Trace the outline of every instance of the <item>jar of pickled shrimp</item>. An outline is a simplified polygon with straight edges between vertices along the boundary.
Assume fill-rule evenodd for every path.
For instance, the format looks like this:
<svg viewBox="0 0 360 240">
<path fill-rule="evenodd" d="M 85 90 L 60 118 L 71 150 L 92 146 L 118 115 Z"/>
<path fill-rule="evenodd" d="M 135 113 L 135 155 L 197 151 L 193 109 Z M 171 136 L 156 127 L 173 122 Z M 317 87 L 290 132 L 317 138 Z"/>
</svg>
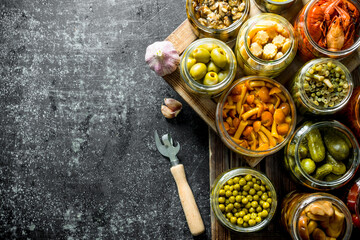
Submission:
<svg viewBox="0 0 360 240">
<path fill-rule="evenodd" d="M 360 45 L 359 31 L 360 25 L 360 5 L 358 0 L 313 0 L 306 4 L 300 12 L 295 22 L 294 26 L 299 42 L 299 52 L 302 59 L 306 61 L 316 58 L 323 57 L 328 57 L 340 59 L 344 58 L 354 52 Z M 331 12 L 331 14 L 326 14 L 327 12 Z"/>
<path fill-rule="evenodd" d="M 281 211 L 281 221 L 293 240 L 324 239 L 340 239 L 345 240 L 350 239 L 352 233 L 353 227 L 350 213 L 343 201 L 331 194 L 321 192 L 311 193 L 304 193 L 293 191 L 288 194 L 282 202 Z"/>
<path fill-rule="evenodd" d="M 259 9 L 264 12 L 267 12 L 274 13 L 278 14 L 283 12 L 292 6 L 297 0 L 254 0 L 254 2 Z"/>
<path fill-rule="evenodd" d="M 236 44 L 235 51 L 239 66 L 243 69 L 245 75 L 253 75 L 275 77 L 279 75 L 293 60 L 296 54 L 297 48 L 297 42 L 292 25 L 283 17 L 272 13 L 264 13 L 255 16 L 246 21 L 239 31 Z"/>
<path fill-rule="evenodd" d="M 347 197 L 347 205 L 352 214 L 352 218 L 354 226 L 360 229 L 360 178 L 356 180 L 356 181 L 352 186 L 349 191 Z"/>
</svg>

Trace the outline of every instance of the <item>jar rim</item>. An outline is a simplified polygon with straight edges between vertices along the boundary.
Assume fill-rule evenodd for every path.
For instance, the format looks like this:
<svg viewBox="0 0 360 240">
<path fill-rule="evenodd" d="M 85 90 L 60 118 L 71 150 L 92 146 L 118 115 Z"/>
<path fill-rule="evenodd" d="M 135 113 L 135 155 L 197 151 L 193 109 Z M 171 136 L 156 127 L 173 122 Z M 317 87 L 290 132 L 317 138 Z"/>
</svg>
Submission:
<svg viewBox="0 0 360 240">
<path fill-rule="evenodd" d="M 229 60 L 229 72 L 223 81 L 214 85 L 205 85 L 198 82 L 191 77 L 189 69 L 185 66 L 180 72 L 183 79 L 188 79 L 191 83 L 191 84 L 187 81 L 185 81 L 187 85 L 195 91 L 208 92 L 216 91 L 225 87 L 234 79 L 236 73 L 237 65 L 235 56 L 233 52 L 227 44 L 222 41 L 218 39 L 212 38 L 201 38 L 203 39 L 198 39 L 191 43 L 185 50 L 182 55 L 181 62 L 180 66 L 187 63 L 182 62 L 187 60 L 193 49 L 194 49 L 200 45 L 207 43 L 214 43 L 222 48 L 226 53 Z M 192 84 L 198 89 L 195 89 L 190 85 Z"/>
<path fill-rule="evenodd" d="M 247 16 L 250 8 L 250 0 L 244 0 L 245 4 L 245 8 L 241 17 L 230 25 L 229 27 L 221 29 L 217 29 L 209 28 L 200 23 L 196 18 L 194 14 L 194 10 L 191 4 L 193 0 L 187 0 L 187 5 L 186 10 L 188 14 L 196 26 L 204 32 L 205 32 L 209 34 L 215 33 L 216 34 L 220 34 L 224 32 L 230 32 L 234 31 L 241 26 L 244 20 Z"/>
<path fill-rule="evenodd" d="M 258 18 L 251 18 L 248 20 L 250 24 L 247 28 L 243 37 L 245 50 L 249 57 L 251 57 L 255 62 L 259 64 L 276 65 L 286 60 L 286 58 L 290 55 L 292 51 L 295 47 L 296 41 L 294 28 L 293 27 L 289 21 L 283 17 L 277 14 L 271 13 L 262 13 L 256 16 Z M 281 58 L 274 60 L 266 60 L 256 57 L 250 50 L 248 44 L 247 38 L 250 30 L 254 27 L 260 22 L 267 19 L 268 18 L 274 18 L 280 22 L 290 35 L 291 46 L 287 51 Z M 246 61 L 243 62 L 248 66 L 250 66 L 250 64 Z M 240 35 L 243 29 L 241 29 L 238 34 Z M 241 54 L 240 55 L 242 58 Z"/>
<path fill-rule="evenodd" d="M 345 216 L 345 220 L 346 226 L 344 230 L 343 231 L 343 235 L 344 235 L 342 239 L 345 240 L 349 239 L 351 237 L 352 229 L 353 229 L 351 213 L 350 212 L 346 206 L 345 203 L 335 196 L 328 193 L 321 192 L 318 192 L 314 193 L 309 193 L 309 195 L 303 196 L 299 200 L 294 207 L 296 209 L 292 218 L 292 233 L 296 236 L 292 236 L 296 239 L 301 239 L 298 226 L 299 222 L 299 218 L 301 213 L 304 209 L 307 206 L 312 203 L 319 201 L 325 200 L 329 201 L 337 207 Z"/>
<path fill-rule="evenodd" d="M 303 124 L 296 130 L 295 135 L 301 130 L 301 134 L 295 146 L 295 154 L 294 156 L 296 165 L 302 175 L 307 181 L 311 182 L 311 187 L 316 189 L 321 188 L 337 188 L 351 180 L 354 174 L 359 166 L 359 145 L 356 139 L 350 130 L 346 126 L 339 122 L 335 120 L 331 120 L 329 121 L 324 121 L 316 122 L 309 126 L 304 130 L 302 129 L 310 122 L 308 121 Z M 299 146 L 302 141 L 310 131 L 316 128 L 322 128 L 325 127 L 331 127 L 342 133 L 352 142 L 353 151 L 353 158 L 352 163 L 350 167 L 343 176 L 333 181 L 324 181 L 314 178 L 304 171 L 305 170 L 301 167 L 299 155 Z"/>
<path fill-rule="evenodd" d="M 260 171 L 247 167 L 236 167 L 223 172 L 215 179 L 214 184 L 211 189 L 210 194 L 211 207 L 216 217 L 222 225 L 234 231 L 241 232 L 253 232 L 258 231 L 264 228 L 268 225 L 275 214 L 277 206 L 277 195 L 276 190 L 274 186 L 270 180 L 265 174 Z M 217 204 L 217 200 L 219 196 L 219 191 L 221 187 L 225 184 L 227 180 L 240 175 L 245 175 L 249 174 L 258 178 L 264 181 L 267 186 L 269 186 L 273 201 L 272 200 L 271 208 L 266 218 L 258 224 L 257 224 L 252 227 L 247 227 L 245 228 L 234 225 L 227 221 L 223 215 Z"/>
<path fill-rule="evenodd" d="M 270 2 L 272 4 L 279 5 L 283 5 L 287 4 L 291 2 L 295 2 L 297 0 L 287 0 L 280 2 L 272 0 L 265 0 L 266 2 Z"/>
<path fill-rule="evenodd" d="M 319 46 L 314 40 L 310 34 L 308 28 L 308 14 L 310 10 L 316 3 L 320 1 L 321 0 L 315 0 L 310 2 L 309 2 L 306 7 L 304 14 L 304 31 L 305 35 L 308 39 L 312 46 L 319 52 L 325 55 L 329 55 L 337 57 L 341 57 L 350 53 L 356 50 L 360 45 L 360 37 L 358 37 L 358 38 L 352 46 L 346 49 L 338 51 L 331 51 L 325 48 Z M 347 0 L 349 1 L 360 11 L 360 4 L 352 0 Z"/>
<path fill-rule="evenodd" d="M 344 107 L 352 96 L 354 85 L 350 71 L 342 63 L 335 59 L 329 58 L 319 58 L 308 61 L 301 69 L 298 78 L 299 78 L 300 88 L 299 94 L 301 99 L 305 104 L 306 102 L 307 107 L 311 107 L 312 111 L 316 111 L 317 113 L 324 114 L 331 114 L 336 112 Z M 325 108 L 315 105 L 309 98 L 305 92 L 303 83 L 305 77 L 306 71 L 314 65 L 323 63 L 328 61 L 332 61 L 333 62 L 343 70 L 346 77 L 347 82 L 349 86 L 348 89 L 349 89 L 347 94 L 345 98 L 338 104 L 332 107 Z"/>
<path fill-rule="evenodd" d="M 237 152 L 246 156 L 253 157 L 263 157 L 274 153 L 278 151 L 287 144 L 294 132 L 296 124 L 296 109 L 295 104 L 290 94 L 284 86 L 275 80 L 268 77 L 258 76 L 247 76 L 239 79 L 234 82 L 221 96 L 218 102 L 216 110 L 216 128 L 218 133 L 220 137 L 227 147 Z M 226 130 L 222 132 L 222 129 L 225 129 L 224 122 L 222 115 L 222 110 L 224 106 L 226 100 L 229 95 L 234 87 L 243 82 L 248 80 L 266 81 L 270 83 L 280 88 L 280 89 L 284 94 L 287 99 L 288 103 L 290 104 L 292 121 L 290 127 L 288 134 L 280 144 L 278 144 L 272 148 L 266 150 L 258 151 L 244 148 L 237 144 L 229 135 Z"/>
</svg>

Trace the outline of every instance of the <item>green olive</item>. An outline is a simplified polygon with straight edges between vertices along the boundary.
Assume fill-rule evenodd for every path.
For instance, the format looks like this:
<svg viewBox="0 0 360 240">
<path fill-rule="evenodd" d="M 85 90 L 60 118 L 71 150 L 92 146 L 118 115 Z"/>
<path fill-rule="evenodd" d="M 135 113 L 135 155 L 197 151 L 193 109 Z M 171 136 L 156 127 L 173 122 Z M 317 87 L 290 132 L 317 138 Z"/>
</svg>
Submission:
<svg viewBox="0 0 360 240">
<path fill-rule="evenodd" d="M 194 80 L 199 80 L 203 78 L 206 74 L 207 72 L 207 68 L 205 64 L 203 63 L 197 63 L 193 65 L 190 70 L 190 74 Z"/>
<path fill-rule="evenodd" d="M 205 85 L 214 85 L 218 83 L 218 77 L 217 73 L 213 72 L 208 72 L 205 76 L 203 83 Z"/>
<path fill-rule="evenodd" d="M 212 61 L 210 61 L 207 66 L 207 71 L 210 72 L 214 72 L 218 73 L 220 71 L 220 67 L 219 67 Z"/>
<path fill-rule="evenodd" d="M 213 49 L 218 48 L 218 47 L 219 46 L 213 43 L 205 43 L 207 44 L 203 44 L 198 47 L 200 48 L 204 48 L 208 50 L 210 53 Z"/>
<path fill-rule="evenodd" d="M 198 47 L 199 48 L 194 49 L 192 53 L 193 58 L 198 62 L 204 63 L 208 63 L 210 59 L 210 53 L 207 49 Z"/>
<path fill-rule="evenodd" d="M 224 68 L 227 64 L 228 63 L 226 53 L 222 48 L 216 48 L 211 51 L 211 58 L 214 63 L 221 68 Z M 249 179 L 248 181 L 250 181 Z"/>
<path fill-rule="evenodd" d="M 307 174 L 311 174 L 315 171 L 316 167 L 315 163 L 312 159 L 308 158 L 301 160 L 301 166 L 303 169 Z"/>
<path fill-rule="evenodd" d="M 191 69 L 191 68 L 196 62 L 197 61 L 193 58 L 190 57 L 188 58 L 186 64 L 187 62 L 187 68 L 190 69 Z"/>
</svg>

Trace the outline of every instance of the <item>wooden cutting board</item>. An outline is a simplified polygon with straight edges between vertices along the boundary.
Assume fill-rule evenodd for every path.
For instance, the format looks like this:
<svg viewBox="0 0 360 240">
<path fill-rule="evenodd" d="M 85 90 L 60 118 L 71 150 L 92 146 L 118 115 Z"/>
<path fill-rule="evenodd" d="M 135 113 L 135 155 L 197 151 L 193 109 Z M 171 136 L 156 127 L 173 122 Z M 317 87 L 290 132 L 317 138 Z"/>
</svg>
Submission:
<svg viewBox="0 0 360 240">
<path fill-rule="evenodd" d="M 179 69 L 173 73 L 162 78 L 180 95 L 209 126 L 209 168 L 210 188 L 216 177 L 224 171 L 230 168 L 249 165 L 265 173 L 273 183 L 276 189 L 279 201 L 278 206 L 280 205 L 284 196 L 289 192 L 300 187 L 295 185 L 290 179 L 285 171 L 282 167 L 283 157 L 283 150 L 277 153 L 267 157 L 260 162 L 261 159 L 243 159 L 243 157 L 230 151 L 222 142 L 216 133 L 215 120 L 216 102 L 212 99 L 199 96 L 189 92 L 187 86 L 181 79 Z M 256 233 L 238 234 L 232 233 L 220 225 L 211 211 L 211 231 L 213 240 L 246 239 L 252 240 L 261 239 L 289 239 L 289 236 L 281 226 L 280 222 L 279 209 L 273 219 L 266 229 Z M 186 20 L 165 39 L 172 42 L 180 55 L 190 43 L 197 39 L 196 35 L 192 32 L 189 20 Z M 294 60 L 290 65 L 276 80 L 283 84 L 287 82 L 304 63 L 297 55 Z M 360 47 L 355 53 L 342 61 L 342 62 L 351 72 L 360 65 Z M 283 16 L 292 22 L 301 8 L 310 0 L 298 0 Z M 261 13 L 251 1 L 250 17 Z M 359 73 L 353 74 L 355 85 L 360 86 Z M 340 197 L 344 196 L 345 190 L 332 193 Z M 359 177 L 360 171 L 357 176 Z"/>
</svg>

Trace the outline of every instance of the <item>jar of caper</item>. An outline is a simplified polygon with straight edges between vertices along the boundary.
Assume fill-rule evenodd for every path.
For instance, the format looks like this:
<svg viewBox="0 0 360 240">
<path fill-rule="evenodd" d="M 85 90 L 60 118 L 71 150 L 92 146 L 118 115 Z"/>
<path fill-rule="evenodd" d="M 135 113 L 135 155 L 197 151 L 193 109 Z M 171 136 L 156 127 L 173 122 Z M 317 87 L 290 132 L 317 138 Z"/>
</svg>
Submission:
<svg viewBox="0 0 360 240">
<path fill-rule="evenodd" d="M 352 179 L 360 164 L 360 154 L 359 145 L 356 138 L 346 126 L 335 120 L 329 121 L 311 122 L 309 121 L 304 123 L 294 132 L 284 150 L 284 159 L 286 168 L 294 180 L 306 187 L 318 190 L 332 190 L 342 187 Z"/>
<path fill-rule="evenodd" d="M 267 177 L 258 171 L 248 168 L 234 168 L 222 173 L 215 181 L 211 193 L 211 207 L 220 223 L 231 230 L 238 232 L 254 232 L 262 229 L 268 225 L 275 212 L 277 204 L 277 198 L 275 188 Z"/>
<path fill-rule="evenodd" d="M 301 114 L 306 114 L 327 115 L 335 113 L 344 107 L 350 98 L 353 91 L 353 83 L 351 75 L 348 69 L 341 63 L 335 59 L 325 58 L 318 59 L 315 59 L 308 62 L 298 71 L 291 83 L 291 93 L 297 107 Z"/>
</svg>

